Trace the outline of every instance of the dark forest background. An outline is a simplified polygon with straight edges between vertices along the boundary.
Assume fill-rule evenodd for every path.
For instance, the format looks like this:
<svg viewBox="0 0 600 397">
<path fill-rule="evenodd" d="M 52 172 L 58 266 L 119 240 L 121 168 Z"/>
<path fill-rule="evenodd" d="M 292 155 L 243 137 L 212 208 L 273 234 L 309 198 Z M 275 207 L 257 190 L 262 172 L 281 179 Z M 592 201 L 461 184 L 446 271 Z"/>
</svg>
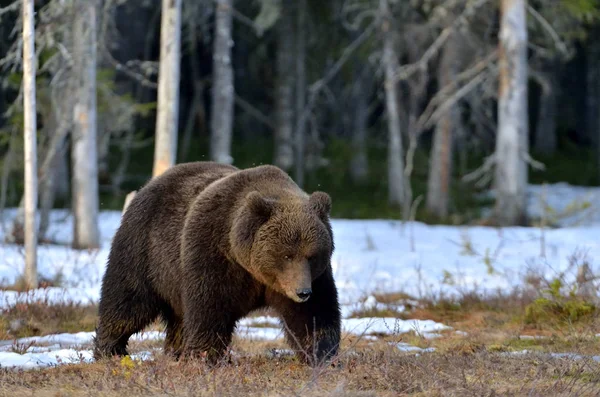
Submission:
<svg viewBox="0 0 600 397">
<path fill-rule="evenodd" d="M 401 218 L 401 205 L 389 197 L 389 135 L 387 122 L 383 51 L 384 35 L 392 32 L 395 66 L 408 75 L 396 85 L 404 154 L 415 140 L 414 167 L 410 177 L 412 200 L 422 195 L 424 202 L 415 206 L 417 220 L 465 224 L 479 219 L 481 208 L 491 204 L 490 199 L 478 194 L 490 188 L 490 180 L 478 184 L 464 177 L 479 168 L 494 150 L 497 118 L 497 66 L 492 54 L 498 46 L 500 19 L 499 1 L 389 1 L 390 32 L 382 30 L 381 1 L 307 0 L 303 11 L 298 11 L 300 2 L 268 0 L 231 1 L 232 31 L 231 63 L 234 77 L 233 137 L 229 153 L 238 168 L 276 162 L 287 170 L 308 191 L 322 189 L 333 195 L 333 216 L 352 218 Z M 529 167 L 529 183 L 560 182 L 590 186 L 600 183 L 600 25 L 596 0 L 542 0 L 529 2 L 528 22 L 528 120 L 531 157 L 546 167 Z M 103 1 L 99 3 L 98 64 L 98 174 L 101 210 L 121 208 L 126 194 L 138 188 L 151 177 L 154 147 L 161 12 L 160 0 Z M 211 125 L 215 15 L 214 1 L 184 1 L 182 7 L 181 56 L 177 162 L 211 159 Z M 19 100 L 21 74 L 17 63 L 11 61 L 19 34 L 19 14 L 10 0 L 0 0 L 0 80 L 0 169 L 2 181 L 1 208 L 19 206 L 23 191 L 22 116 Z M 38 95 L 39 165 L 57 127 L 56 115 L 69 111 L 58 104 L 63 96 L 53 96 L 51 87 L 60 67 L 52 64 L 63 40 L 68 41 L 70 13 L 59 8 L 70 2 L 36 1 L 39 50 Z M 441 211 L 425 204 L 432 178 L 432 157 L 439 155 L 432 148 L 440 123 L 452 123 L 449 146 L 451 169 L 447 209 Z M 299 168 L 296 153 L 276 160 L 282 123 L 281 112 L 291 112 L 292 130 L 298 129 L 299 109 L 307 109 L 303 163 Z M 476 78 L 480 79 L 452 105 L 459 117 L 420 123 L 421 118 L 436 109 L 435 95 L 455 79 L 458 83 L 445 97 L 454 95 Z M 52 207 L 70 207 L 69 157 L 66 153 L 53 166 Z M 478 72 L 459 80 L 459 74 L 483 63 Z M 436 40 L 450 28 L 449 38 L 436 48 Z M 303 106 L 297 107 L 298 87 L 305 92 Z M 298 54 L 298 38 L 305 40 L 305 53 Z M 305 75 L 298 77 L 298 62 L 302 62 Z M 292 93 L 285 102 L 285 83 Z"/>
</svg>

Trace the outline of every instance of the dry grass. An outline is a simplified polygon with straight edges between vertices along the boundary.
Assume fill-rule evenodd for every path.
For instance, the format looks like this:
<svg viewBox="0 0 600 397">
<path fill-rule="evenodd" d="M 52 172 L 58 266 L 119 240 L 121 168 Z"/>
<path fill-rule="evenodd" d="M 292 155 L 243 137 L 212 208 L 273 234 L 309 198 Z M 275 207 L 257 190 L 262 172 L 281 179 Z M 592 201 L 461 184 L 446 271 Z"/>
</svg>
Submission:
<svg viewBox="0 0 600 397">
<path fill-rule="evenodd" d="M 71 333 L 85 331 L 93 331 L 95 327 L 97 318 L 97 307 L 94 305 L 83 305 L 71 303 L 57 304 L 49 304 L 45 301 L 16 304 L 2 311 L 0 319 L 0 340 L 5 340 L 17 338 L 67 332 Z"/>
<path fill-rule="evenodd" d="M 380 313 L 361 313 L 416 319 L 429 319 L 445 323 L 455 328 L 433 339 L 410 333 L 382 337 L 375 341 L 345 334 L 339 362 L 335 366 L 313 369 L 301 365 L 288 355 L 274 354 L 275 349 L 289 348 L 281 341 L 258 342 L 235 338 L 232 348 L 235 353 L 228 364 L 211 369 L 198 362 L 174 362 L 159 354 L 154 360 L 140 363 L 129 360 L 64 366 L 58 368 L 20 372 L 8 371 L 0 372 L 0 396 L 75 396 L 86 395 L 121 396 L 188 395 L 333 396 L 348 396 L 529 395 L 600 395 L 600 363 L 586 358 L 579 360 L 550 357 L 547 352 L 574 353 L 588 356 L 600 354 L 600 319 L 597 311 L 574 322 L 567 322 L 548 315 L 542 323 L 531 324 L 524 320 L 527 309 L 535 300 L 535 295 L 520 293 L 483 297 L 475 295 L 466 295 L 457 300 L 418 301 L 402 293 L 375 295 L 376 300 L 383 305 L 384 311 Z M 64 332 L 92 331 L 96 321 L 96 307 L 71 304 L 49 305 L 45 302 L 10 307 L 0 318 L 0 339 Z M 433 347 L 436 351 L 419 354 L 403 352 L 395 347 L 399 341 L 423 348 Z M 131 352 L 137 352 L 162 347 L 160 341 L 132 342 Z M 537 353 L 531 356 L 511 355 L 524 349 Z M 251 317 L 273 314 L 267 311 L 253 313 Z M 17 331 L 10 329 L 15 322 L 21 324 Z M 148 328 L 163 329 L 158 322 Z M 536 335 L 542 338 L 522 338 L 523 335 Z"/>
<path fill-rule="evenodd" d="M 271 357 L 263 352 L 254 356 L 237 344 L 235 349 L 240 355 L 229 363 L 212 369 L 198 362 L 175 362 L 159 355 L 154 361 L 136 362 L 127 359 L 99 363 L 64 366 L 40 371 L 13 372 L 9 371 L 0 372 L 0 396 L 89 396 L 93 395 L 114 396 L 154 396 L 158 395 L 187 396 L 219 395 L 224 396 L 383 396 L 494 395 L 592 396 L 600 394 L 600 364 L 589 360 L 578 361 L 540 356 L 514 357 L 495 352 L 481 351 L 460 351 L 414 355 L 400 352 L 389 344 L 380 342 L 353 348 L 346 345 L 336 366 L 312 369 L 299 364 L 291 357 Z"/>
</svg>

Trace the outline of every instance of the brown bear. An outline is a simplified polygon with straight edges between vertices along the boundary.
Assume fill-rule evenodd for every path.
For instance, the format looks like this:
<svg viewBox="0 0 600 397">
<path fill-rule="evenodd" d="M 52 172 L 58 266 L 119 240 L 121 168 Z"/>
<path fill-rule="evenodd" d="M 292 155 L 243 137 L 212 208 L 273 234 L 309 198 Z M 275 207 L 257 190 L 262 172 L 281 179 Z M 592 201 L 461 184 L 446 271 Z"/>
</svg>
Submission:
<svg viewBox="0 0 600 397">
<path fill-rule="evenodd" d="M 242 170 L 233 166 L 209 162 L 193 162 L 177 165 L 150 181 L 136 194 L 123 215 L 119 229 L 114 236 L 102 284 L 94 351 L 95 358 L 127 354 L 128 339 L 159 317 L 166 323 L 165 351 L 177 357 L 202 356 L 214 363 L 223 356 L 231 340 L 237 321 L 256 309 L 271 307 L 281 318 L 288 342 L 303 362 L 312 365 L 329 360 L 337 354 L 341 331 L 338 297 L 331 266 L 331 256 L 334 249 L 333 234 L 329 219 L 331 204 L 330 196 L 323 192 L 305 193 L 282 169 L 267 165 Z"/>
</svg>

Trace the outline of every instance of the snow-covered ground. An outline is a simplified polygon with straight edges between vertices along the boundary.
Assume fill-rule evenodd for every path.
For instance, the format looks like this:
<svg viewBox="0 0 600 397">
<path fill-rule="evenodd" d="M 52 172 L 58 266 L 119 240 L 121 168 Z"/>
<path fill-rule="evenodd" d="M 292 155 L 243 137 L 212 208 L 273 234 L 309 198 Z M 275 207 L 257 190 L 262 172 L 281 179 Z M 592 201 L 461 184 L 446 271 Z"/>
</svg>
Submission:
<svg viewBox="0 0 600 397">
<path fill-rule="evenodd" d="M 576 269 L 570 269 L 574 255 L 580 261 L 586 260 L 594 273 L 599 274 L 597 260 L 600 250 L 600 188 L 586 188 L 558 184 L 545 186 L 529 186 L 528 211 L 534 217 L 545 216 L 550 223 L 562 225 L 555 229 L 512 227 L 508 228 L 433 226 L 420 223 L 403 224 L 397 221 L 381 220 L 352 220 L 336 219 L 332 221 L 336 247 L 333 259 L 333 266 L 343 308 L 345 330 L 361 334 L 367 322 L 375 332 L 404 332 L 412 326 L 424 334 L 441 330 L 445 326 L 432 322 L 413 321 L 410 325 L 391 319 L 347 319 L 353 308 L 378 305 L 370 294 L 377 291 L 404 292 L 416 297 L 428 295 L 451 294 L 477 288 L 480 292 L 511 288 L 521 283 L 527 271 L 536 271 L 550 278 L 570 268 L 565 278 L 575 277 Z M 69 300 L 80 302 L 98 301 L 101 281 L 112 237 L 120 223 L 120 211 L 103 211 L 100 218 L 102 244 L 100 249 L 92 252 L 71 250 L 72 223 L 68 211 L 53 211 L 49 237 L 65 245 L 43 245 L 39 247 L 38 262 L 40 276 L 52 280 L 59 279 L 62 287 L 34 291 L 28 294 L 19 294 L 13 291 L 0 291 L 0 308 L 30 299 Z M 3 243 L 0 248 L 0 284 L 11 285 L 22 274 L 24 263 L 23 248 Z M 0 350 L 0 365 L 38 366 L 34 362 L 57 363 L 47 352 L 31 351 L 17 357 L 12 352 Z M 257 328 L 243 322 L 238 332 L 241 336 L 273 339 L 280 336 L 279 326 Z M 4 240 L 4 230 L 9 227 L 16 210 L 6 210 L 2 222 L 4 227 L 0 228 L 0 240 Z M 62 360 L 75 351 L 65 351 L 61 342 L 51 343 Z"/>
</svg>

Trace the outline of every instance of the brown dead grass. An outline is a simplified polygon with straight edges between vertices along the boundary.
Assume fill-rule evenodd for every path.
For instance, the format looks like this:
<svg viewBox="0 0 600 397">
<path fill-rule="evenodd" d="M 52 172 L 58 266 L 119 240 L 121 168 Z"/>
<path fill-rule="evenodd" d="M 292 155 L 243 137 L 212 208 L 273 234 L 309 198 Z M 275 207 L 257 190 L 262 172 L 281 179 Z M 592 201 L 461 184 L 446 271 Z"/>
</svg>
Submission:
<svg viewBox="0 0 600 397">
<path fill-rule="evenodd" d="M 314 370 L 299 364 L 291 356 L 274 353 L 276 349 L 289 349 L 282 341 L 253 341 L 235 338 L 232 347 L 235 353 L 230 364 L 211 369 L 200 363 L 174 362 L 159 355 L 155 360 L 142 363 L 115 360 L 109 362 L 65 366 L 57 368 L 22 372 L 0 371 L 0 396 L 69 396 L 92 395 L 115 396 L 194 395 L 329 396 L 352 396 L 525 395 L 600 395 L 600 363 L 585 359 L 577 361 L 547 357 L 548 352 L 600 355 L 600 321 L 596 316 L 577 323 L 550 322 L 532 327 L 523 320 L 525 309 L 532 300 L 522 295 L 485 298 L 466 296 L 458 301 L 417 302 L 411 297 L 399 294 L 377 294 L 375 299 L 392 309 L 411 301 L 409 310 L 397 313 L 395 317 L 434 320 L 453 326 L 453 330 L 442 332 L 440 338 L 428 339 L 415 333 L 385 336 L 376 341 L 345 334 L 339 365 Z M 90 331 L 95 328 L 97 307 L 71 304 L 49 305 L 43 302 L 12 306 L 0 316 L 0 339 L 64 332 Z M 417 356 L 398 350 L 395 346 L 399 342 L 437 350 Z M 161 341 L 132 342 L 131 351 L 135 352 L 163 347 Z M 537 356 L 511 356 L 506 354 L 524 350 L 538 352 Z M 250 317 L 273 314 L 267 311 L 254 312 Z M 165 327 L 157 322 L 148 329 L 161 330 Z M 522 335 L 545 336 L 538 339 L 523 339 Z M 17 331 L 10 329 L 16 320 L 21 324 Z M 466 331 L 466 336 L 455 330 Z"/>
<path fill-rule="evenodd" d="M 94 305 L 84 305 L 71 303 L 61 304 L 49 304 L 43 301 L 18 304 L 10 307 L 1 313 L 0 320 L 0 340 L 5 340 L 24 337 L 44 335 L 56 333 L 71 332 L 93 331 L 95 327 L 97 318 L 97 307 Z"/>
<path fill-rule="evenodd" d="M 159 354 L 155 360 L 140 363 L 127 360 L 115 360 L 99 363 L 64 366 L 52 369 L 20 372 L 6 371 L 0 373 L 0 396 L 129 396 L 205 396 L 209 395 L 232 396 L 400 396 L 406 395 L 431 396 L 447 395 L 466 396 L 502 395 L 591 396 L 600 394 L 600 364 L 587 360 L 577 361 L 540 356 L 524 357 L 511 357 L 496 352 L 466 350 L 441 353 L 426 353 L 419 356 L 400 352 L 390 344 L 379 342 L 360 346 L 345 345 L 339 360 L 334 366 L 312 369 L 300 364 L 291 357 L 273 357 L 261 352 L 257 355 L 243 349 L 244 346 L 236 344 L 235 351 L 239 354 L 228 363 L 212 369 L 199 362 L 175 362 Z"/>
</svg>

